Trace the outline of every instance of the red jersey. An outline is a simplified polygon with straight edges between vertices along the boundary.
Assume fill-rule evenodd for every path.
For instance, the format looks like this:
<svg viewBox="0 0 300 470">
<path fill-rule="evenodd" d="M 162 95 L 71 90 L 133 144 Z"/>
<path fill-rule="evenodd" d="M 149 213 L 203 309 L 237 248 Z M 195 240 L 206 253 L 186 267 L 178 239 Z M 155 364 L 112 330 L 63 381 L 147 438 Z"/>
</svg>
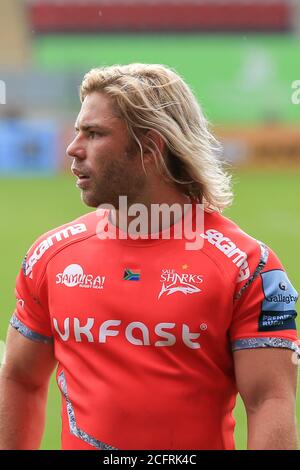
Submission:
<svg viewBox="0 0 300 470">
<path fill-rule="evenodd" d="M 100 239 L 97 230 L 100 216 L 93 212 L 42 236 L 30 249 L 18 277 L 16 290 L 18 301 L 11 323 L 20 333 L 35 341 L 54 342 L 55 354 L 58 361 L 57 380 L 62 396 L 62 448 L 68 449 L 234 449 L 234 420 L 232 415 L 237 393 L 234 371 L 233 350 L 272 347 L 296 349 L 295 305 L 297 294 L 279 261 L 271 250 L 245 233 L 234 223 L 218 213 L 205 213 L 202 237 L 204 244 L 200 250 L 186 250 L 183 239 Z M 104 211 L 101 219 L 108 216 Z"/>
</svg>

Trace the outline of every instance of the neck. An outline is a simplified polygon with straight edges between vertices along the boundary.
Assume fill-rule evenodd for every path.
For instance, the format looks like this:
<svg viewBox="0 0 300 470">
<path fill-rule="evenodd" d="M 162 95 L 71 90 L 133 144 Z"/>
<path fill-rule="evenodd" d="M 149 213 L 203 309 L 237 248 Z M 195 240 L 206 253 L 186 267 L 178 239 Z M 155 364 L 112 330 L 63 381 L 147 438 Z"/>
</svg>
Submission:
<svg viewBox="0 0 300 470">
<path fill-rule="evenodd" d="M 130 234 L 133 230 L 143 235 L 160 232 L 167 229 L 181 219 L 187 208 L 183 206 L 191 203 L 190 197 L 178 191 L 177 187 L 165 187 L 163 192 L 157 188 L 151 195 L 151 197 L 144 197 L 130 205 L 125 204 L 121 204 L 118 210 L 111 211 L 111 222 L 123 231 Z"/>
</svg>

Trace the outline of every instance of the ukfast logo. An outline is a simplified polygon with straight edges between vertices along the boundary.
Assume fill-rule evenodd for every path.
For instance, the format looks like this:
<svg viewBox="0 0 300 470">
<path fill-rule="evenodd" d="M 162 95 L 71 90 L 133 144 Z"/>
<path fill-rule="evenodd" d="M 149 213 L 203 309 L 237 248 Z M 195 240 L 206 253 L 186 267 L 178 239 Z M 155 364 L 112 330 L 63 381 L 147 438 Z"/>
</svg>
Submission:
<svg viewBox="0 0 300 470">
<path fill-rule="evenodd" d="M 53 317 L 53 327 L 61 341 L 67 342 L 73 339 L 77 342 L 108 344 L 115 340 L 113 338 L 121 335 L 130 345 L 139 346 L 169 347 L 173 346 L 179 341 L 188 348 L 196 350 L 202 347 L 199 341 L 200 336 L 207 330 L 207 324 L 202 324 L 194 327 L 197 331 L 191 331 L 190 325 L 163 322 L 155 324 L 151 328 L 142 322 L 136 321 L 125 324 L 119 319 L 107 320 L 101 323 L 94 317 L 89 317 L 85 319 L 74 317 L 75 318 L 67 317 L 64 320 Z"/>
<path fill-rule="evenodd" d="M 210 229 L 200 235 L 202 238 L 207 239 L 207 241 L 213 245 L 218 249 L 233 262 L 236 266 L 240 268 L 237 283 L 247 279 L 250 275 L 250 271 L 249 266 L 247 260 L 247 254 L 239 249 L 231 239 L 225 236 L 220 232 L 214 229 Z"/>
<path fill-rule="evenodd" d="M 103 289 L 105 281 L 105 276 L 96 275 L 85 273 L 82 267 L 78 264 L 71 264 L 65 268 L 63 272 L 56 275 L 56 284 L 65 286 L 71 288 L 73 288 L 77 286 L 82 288 Z"/>
<path fill-rule="evenodd" d="M 192 274 L 186 273 L 179 273 L 172 269 L 163 269 L 162 272 L 160 281 L 162 282 L 162 286 L 159 294 L 158 299 L 163 295 L 169 296 L 177 292 L 180 292 L 186 295 L 189 294 L 195 294 L 201 292 L 199 286 L 203 281 L 203 276 L 199 275 Z"/>
<path fill-rule="evenodd" d="M 25 257 L 23 264 L 23 271 L 25 275 L 32 277 L 32 270 L 35 265 L 43 256 L 49 248 L 55 244 L 81 233 L 87 231 L 85 224 L 81 223 L 66 227 L 63 229 L 54 233 L 44 240 L 36 247 L 34 251 L 30 257 Z"/>
</svg>

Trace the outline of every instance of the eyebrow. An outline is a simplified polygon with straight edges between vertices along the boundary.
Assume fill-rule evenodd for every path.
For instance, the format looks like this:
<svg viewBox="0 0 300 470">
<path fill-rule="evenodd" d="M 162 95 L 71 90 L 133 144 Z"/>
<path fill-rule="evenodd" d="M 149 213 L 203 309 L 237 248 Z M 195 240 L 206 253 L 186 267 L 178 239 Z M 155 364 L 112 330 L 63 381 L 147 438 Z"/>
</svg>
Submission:
<svg viewBox="0 0 300 470">
<path fill-rule="evenodd" d="M 108 131 L 109 129 L 106 127 L 100 125 L 96 123 L 91 123 L 89 124 L 84 124 L 80 126 L 77 125 L 79 124 L 75 124 L 75 126 L 74 126 L 76 131 L 80 130 L 80 129 L 84 131 L 88 131 L 91 129 L 96 129 L 104 131 Z"/>
</svg>

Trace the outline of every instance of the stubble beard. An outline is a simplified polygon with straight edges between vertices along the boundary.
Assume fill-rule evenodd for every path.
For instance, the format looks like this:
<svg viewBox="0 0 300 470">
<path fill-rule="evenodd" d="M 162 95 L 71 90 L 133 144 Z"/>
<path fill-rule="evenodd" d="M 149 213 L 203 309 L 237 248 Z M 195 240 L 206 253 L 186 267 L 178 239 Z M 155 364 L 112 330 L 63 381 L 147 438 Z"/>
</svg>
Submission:
<svg viewBox="0 0 300 470">
<path fill-rule="evenodd" d="M 146 183 L 146 175 L 143 170 L 139 171 L 137 169 L 137 164 L 132 164 L 133 160 L 133 156 L 128 155 L 126 151 L 124 159 L 125 164 L 115 161 L 111 162 L 104 170 L 101 176 L 96 177 L 92 182 L 92 188 L 87 190 L 82 190 L 81 195 L 82 202 L 89 207 L 98 207 L 107 204 L 111 204 L 117 211 L 119 208 L 119 196 L 127 196 L 127 203 L 128 207 L 133 204 L 139 202 L 143 202 L 143 195 L 145 191 Z"/>
</svg>

